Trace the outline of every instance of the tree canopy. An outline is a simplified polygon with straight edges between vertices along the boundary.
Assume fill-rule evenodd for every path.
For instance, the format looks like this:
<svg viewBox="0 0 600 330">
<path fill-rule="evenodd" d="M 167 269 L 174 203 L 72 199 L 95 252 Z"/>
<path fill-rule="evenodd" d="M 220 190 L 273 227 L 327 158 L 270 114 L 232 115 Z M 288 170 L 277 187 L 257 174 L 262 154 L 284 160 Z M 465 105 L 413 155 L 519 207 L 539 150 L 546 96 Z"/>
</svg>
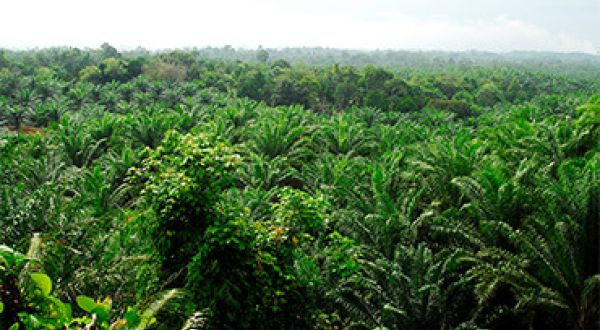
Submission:
<svg viewBox="0 0 600 330">
<path fill-rule="evenodd" d="M 272 50 L 198 49 L 151 53 L 138 50 L 122 53 L 106 43 L 98 51 L 69 48 L 0 52 L 0 329 L 390 329 L 596 329 L 600 324 L 600 153 L 600 86 L 592 71 L 595 61 L 532 62 L 475 54 L 360 52 L 329 50 Z"/>
</svg>

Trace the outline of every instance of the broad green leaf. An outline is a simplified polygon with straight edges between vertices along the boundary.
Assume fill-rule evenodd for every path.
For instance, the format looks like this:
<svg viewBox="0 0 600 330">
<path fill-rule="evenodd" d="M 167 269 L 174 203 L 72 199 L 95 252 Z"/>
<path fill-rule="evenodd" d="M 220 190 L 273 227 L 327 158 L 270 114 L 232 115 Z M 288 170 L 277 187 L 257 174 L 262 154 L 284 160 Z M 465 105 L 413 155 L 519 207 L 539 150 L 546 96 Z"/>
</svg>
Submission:
<svg viewBox="0 0 600 330">
<path fill-rule="evenodd" d="M 99 321 L 107 321 L 109 318 L 110 317 L 109 313 L 106 309 L 101 306 L 98 306 L 94 308 L 91 313 L 96 314 Z"/>
<path fill-rule="evenodd" d="M 4 309 L 4 305 L 1 301 L 0 303 L 0 313 L 2 313 Z"/>
<path fill-rule="evenodd" d="M 97 306 L 96 302 L 91 298 L 86 296 L 81 295 L 76 297 L 76 299 L 77 305 L 85 311 L 89 313 L 91 313 Z"/>
<path fill-rule="evenodd" d="M 34 273 L 30 275 L 32 279 L 35 283 L 37 287 L 41 290 L 43 295 L 48 295 L 51 293 L 52 289 L 52 282 L 50 278 L 46 274 L 42 273 Z"/>
<path fill-rule="evenodd" d="M 140 319 L 138 315 L 135 311 L 131 310 L 124 315 L 124 319 L 127 321 L 127 325 L 130 326 L 136 325 L 138 324 Z"/>
<path fill-rule="evenodd" d="M 13 264 L 15 259 L 15 255 L 13 250 L 8 247 L 4 245 L 0 245 L 0 262 L 1 266 L 7 267 L 11 267 Z"/>
</svg>

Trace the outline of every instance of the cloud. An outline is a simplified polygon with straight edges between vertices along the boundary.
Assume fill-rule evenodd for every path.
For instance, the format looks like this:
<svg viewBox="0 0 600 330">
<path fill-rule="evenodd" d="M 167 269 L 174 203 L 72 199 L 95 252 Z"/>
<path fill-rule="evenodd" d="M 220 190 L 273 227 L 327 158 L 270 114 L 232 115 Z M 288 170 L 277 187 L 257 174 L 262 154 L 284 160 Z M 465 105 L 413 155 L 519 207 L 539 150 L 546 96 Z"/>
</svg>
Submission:
<svg viewBox="0 0 600 330">
<path fill-rule="evenodd" d="M 526 21 L 499 15 L 489 20 L 467 20 L 449 16 L 421 17 L 414 15 L 398 14 L 398 10 L 385 10 L 384 6 L 370 8 L 365 2 L 354 0 L 342 3 L 328 0 L 306 0 L 300 4 L 285 1 L 265 0 L 248 1 L 238 0 L 206 1 L 176 0 L 128 0 L 88 0 L 84 1 L 66 0 L 47 1 L 33 0 L 20 0 L 3 3 L 5 15 L 0 22 L 0 46 L 21 48 L 66 45 L 82 47 L 96 47 L 105 40 L 119 47 L 134 47 L 139 45 L 151 49 L 202 46 L 220 46 L 228 44 L 239 47 L 255 47 L 262 44 L 267 47 L 308 46 L 366 49 L 389 49 L 464 50 L 475 49 L 493 51 L 526 50 L 553 51 L 575 51 L 595 53 L 600 45 L 564 32 L 554 32 Z"/>
<path fill-rule="evenodd" d="M 408 17 L 399 17 L 395 20 L 399 23 L 388 22 L 383 24 L 379 29 L 390 29 L 398 32 L 399 38 L 394 46 L 403 46 L 409 48 L 440 49 L 445 50 L 460 50 L 477 49 L 491 51 L 526 50 L 549 51 L 577 51 L 593 53 L 596 49 L 591 41 L 582 39 L 563 33 L 553 33 L 541 27 L 523 21 L 502 16 L 498 16 L 494 19 L 486 21 L 480 20 L 461 22 L 454 21 L 447 17 L 440 17 L 421 20 Z"/>
</svg>

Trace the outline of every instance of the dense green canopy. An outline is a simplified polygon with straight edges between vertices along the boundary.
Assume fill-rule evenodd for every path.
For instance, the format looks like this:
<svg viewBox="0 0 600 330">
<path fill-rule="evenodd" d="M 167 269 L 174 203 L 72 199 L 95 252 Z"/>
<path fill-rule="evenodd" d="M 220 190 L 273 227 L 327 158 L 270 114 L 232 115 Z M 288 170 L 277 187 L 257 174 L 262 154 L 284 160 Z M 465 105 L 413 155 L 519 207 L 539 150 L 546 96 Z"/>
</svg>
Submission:
<svg viewBox="0 0 600 330">
<path fill-rule="evenodd" d="M 390 60 L 382 65 L 308 64 L 262 48 L 247 60 L 210 58 L 212 50 L 122 54 L 108 44 L 97 50 L 59 49 L 0 53 L 0 329 L 374 329 L 596 329 L 600 324 L 600 179 L 600 87 L 590 59 L 560 63 L 549 61 L 458 63 L 431 60 L 430 55 L 387 54 Z M 379 63 L 385 54 L 373 53 L 373 62 Z M 398 65 L 402 60 L 423 65 Z"/>
</svg>

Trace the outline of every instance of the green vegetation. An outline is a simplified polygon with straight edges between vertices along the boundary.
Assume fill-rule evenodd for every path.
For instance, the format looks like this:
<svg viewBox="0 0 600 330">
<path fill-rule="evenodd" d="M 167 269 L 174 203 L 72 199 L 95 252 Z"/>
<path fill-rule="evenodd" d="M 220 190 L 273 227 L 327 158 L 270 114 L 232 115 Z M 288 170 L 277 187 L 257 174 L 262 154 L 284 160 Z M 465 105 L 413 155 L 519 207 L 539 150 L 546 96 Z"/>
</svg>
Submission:
<svg viewBox="0 0 600 330">
<path fill-rule="evenodd" d="M 314 56 L 297 59 L 308 50 L 292 51 L 212 49 L 149 53 L 140 50 L 122 53 L 105 43 L 99 50 L 53 49 L 26 52 L 2 51 L 0 55 L 0 329 L 254 329 L 596 329 L 600 324 L 600 84 L 592 69 L 599 65 L 596 59 L 542 60 L 487 60 L 482 54 L 371 53 L 374 65 L 364 65 L 369 55 L 355 52 L 350 61 L 335 50 L 313 50 Z M 440 56 L 463 58 L 456 61 L 439 60 Z M 357 63 L 329 64 L 333 60 Z"/>
</svg>

